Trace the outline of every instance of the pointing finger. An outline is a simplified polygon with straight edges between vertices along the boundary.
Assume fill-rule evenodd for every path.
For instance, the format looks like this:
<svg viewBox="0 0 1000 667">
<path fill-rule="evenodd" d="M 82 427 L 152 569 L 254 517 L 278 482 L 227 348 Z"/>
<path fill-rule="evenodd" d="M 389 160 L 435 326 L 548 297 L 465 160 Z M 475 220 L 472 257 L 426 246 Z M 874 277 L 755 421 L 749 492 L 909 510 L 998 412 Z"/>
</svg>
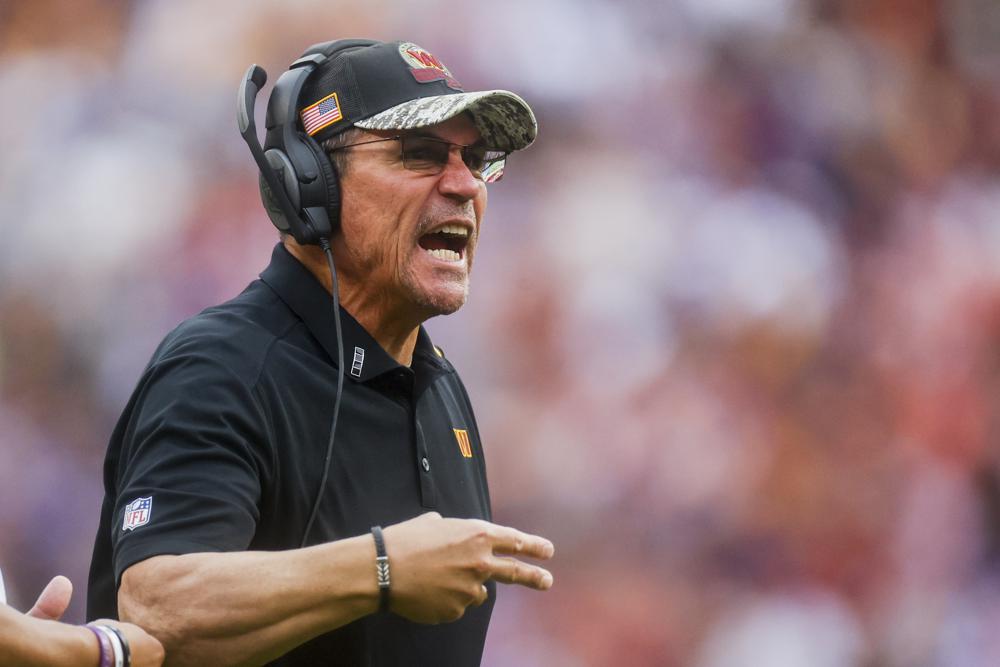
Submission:
<svg viewBox="0 0 1000 667">
<path fill-rule="evenodd" d="M 553 584 L 552 574 L 546 569 L 510 558 L 495 558 L 490 578 L 503 584 L 516 584 L 539 590 L 548 590 Z"/>
<path fill-rule="evenodd" d="M 497 527 L 491 534 L 493 541 L 493 551 L 497 554 L 526 556 L 539 559 L 550 559 L 554 553 L 554 545 L 548 540 L 543 537 L 522 532 L 512 528 L 504 527 Z"/>
</svg>

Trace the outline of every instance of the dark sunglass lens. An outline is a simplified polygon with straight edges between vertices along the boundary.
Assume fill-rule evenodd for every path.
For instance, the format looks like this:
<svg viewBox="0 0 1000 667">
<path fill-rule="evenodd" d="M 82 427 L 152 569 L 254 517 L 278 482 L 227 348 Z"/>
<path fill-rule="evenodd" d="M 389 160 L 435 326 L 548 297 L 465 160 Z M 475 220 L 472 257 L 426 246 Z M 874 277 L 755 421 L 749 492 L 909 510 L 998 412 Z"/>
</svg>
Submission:
<svg viewBox="0 0 1000 667">
<path fill-rule="evenodd" d="M 448 162 L 449 144 L 422 137 L 403 137 L 401 141 L 404 167 L 416 171 L 438 171 Z"/>
<path fill-rule="evenodd" d="M 475 174 L 479 174 L 485 166 L 485 159 L 487 152 L 484 148 L 475 146 L 469 146 L 462 149 L 462 155 L 463 161 L 470 170 Z"/>
</svg>

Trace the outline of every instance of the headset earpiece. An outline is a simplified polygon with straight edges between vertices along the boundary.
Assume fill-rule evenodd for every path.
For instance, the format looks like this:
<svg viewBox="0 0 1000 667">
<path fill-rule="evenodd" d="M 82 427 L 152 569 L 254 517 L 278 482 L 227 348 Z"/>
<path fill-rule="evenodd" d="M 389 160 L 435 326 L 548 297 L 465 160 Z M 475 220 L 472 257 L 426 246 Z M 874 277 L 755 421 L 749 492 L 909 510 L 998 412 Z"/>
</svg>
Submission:
<svg viewBox="0 0 1000 667">
<path fill-rule="evenodd" d="M 341 197 L 339 174 L 332 160 L 319 143 L 310 137 L 306 136 L 306 143 L 315 153 L 315 159 L 321 170 L 321 178 L 326 187 L 326 208 L 333 232 L 339 225 L 339 220 Z"/>
</svg>

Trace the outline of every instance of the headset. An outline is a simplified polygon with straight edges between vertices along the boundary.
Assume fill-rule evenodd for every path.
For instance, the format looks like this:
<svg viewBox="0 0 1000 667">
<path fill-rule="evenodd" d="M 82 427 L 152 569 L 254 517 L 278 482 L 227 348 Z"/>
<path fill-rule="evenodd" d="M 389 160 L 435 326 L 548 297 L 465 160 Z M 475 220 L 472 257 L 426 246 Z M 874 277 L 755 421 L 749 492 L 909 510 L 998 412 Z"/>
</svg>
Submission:
<svg viewBox="0 0 1000 667">
<path fill-rule="evenodd" d="M 339 225 L 341 196 L 338 177 L 334 166 L 317 141 L 305 133 L 298 125 L 299 96 L 310 74 L 322 63 L 345 50 L 375 45 L 377 41 L 361 39 L 344 39 L 313 45 L 279 77 L 269 98 L 265 120 L 266 134 L 264 149 L 259 143 L 254 118 L 256 96 L 267 80 L 266 70 L 255 64 L 249 67 L 240 84 L 237 97 L 237 121 L 240 134 L 248 146 L 259 168 L 262 201 L 272 222 L 280 232 L 290 234 L 302 245 L 319 245 L 325 253 L 331 275 L 333 311 L 338 351 L 336 392 L 322 478 L 299 546 L 306 547 L 327 483 L 343 387 L 343 343 L 339 309 L 339 286 L 330 245 L 330 238 Z"/>
<path fill-rule="evenodd" d="M 255 64 L 250 66 L 240 84 L 237 99 L 237 117 L 240 134 L 248 146 L 260 170 L 260 184 L 265 208 L 272 222 L 280 232 L 291 234 L 300 245 L 322 245 L 321 239 L 329 239 L 339 224 L 340 188 L 335 168 L 317 141 L 305 133 L 298 124 L 299 100 L 302 89 L 310 75 L 319 65 L 346 50 L 374 45 L 376 41 L 364 39 L 344 39 L 317 44 L 311 47 L 278 78 L 267 104 L 265 147 L 261 147 L 257 137 L 254 114 L 256 96 L 267 80 L 266 70 Z"/>
</svg>

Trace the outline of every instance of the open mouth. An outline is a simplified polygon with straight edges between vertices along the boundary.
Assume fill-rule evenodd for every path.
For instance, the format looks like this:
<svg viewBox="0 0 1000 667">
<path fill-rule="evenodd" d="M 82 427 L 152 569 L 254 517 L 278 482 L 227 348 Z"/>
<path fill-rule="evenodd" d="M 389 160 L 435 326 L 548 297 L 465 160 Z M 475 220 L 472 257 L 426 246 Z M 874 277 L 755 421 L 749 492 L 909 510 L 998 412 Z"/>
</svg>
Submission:
<svg viewBox="0 0 1000 667">
<path fill-rule="evenodd" d="M 445 225 L 434 232 L 423 235 L 418 241 L 418 245 L 436 258 L 447 261 L 461 261 L 465 255 L 465 250 L 469 241 L 469 229 L 460 225 Z"/>
</svg>

